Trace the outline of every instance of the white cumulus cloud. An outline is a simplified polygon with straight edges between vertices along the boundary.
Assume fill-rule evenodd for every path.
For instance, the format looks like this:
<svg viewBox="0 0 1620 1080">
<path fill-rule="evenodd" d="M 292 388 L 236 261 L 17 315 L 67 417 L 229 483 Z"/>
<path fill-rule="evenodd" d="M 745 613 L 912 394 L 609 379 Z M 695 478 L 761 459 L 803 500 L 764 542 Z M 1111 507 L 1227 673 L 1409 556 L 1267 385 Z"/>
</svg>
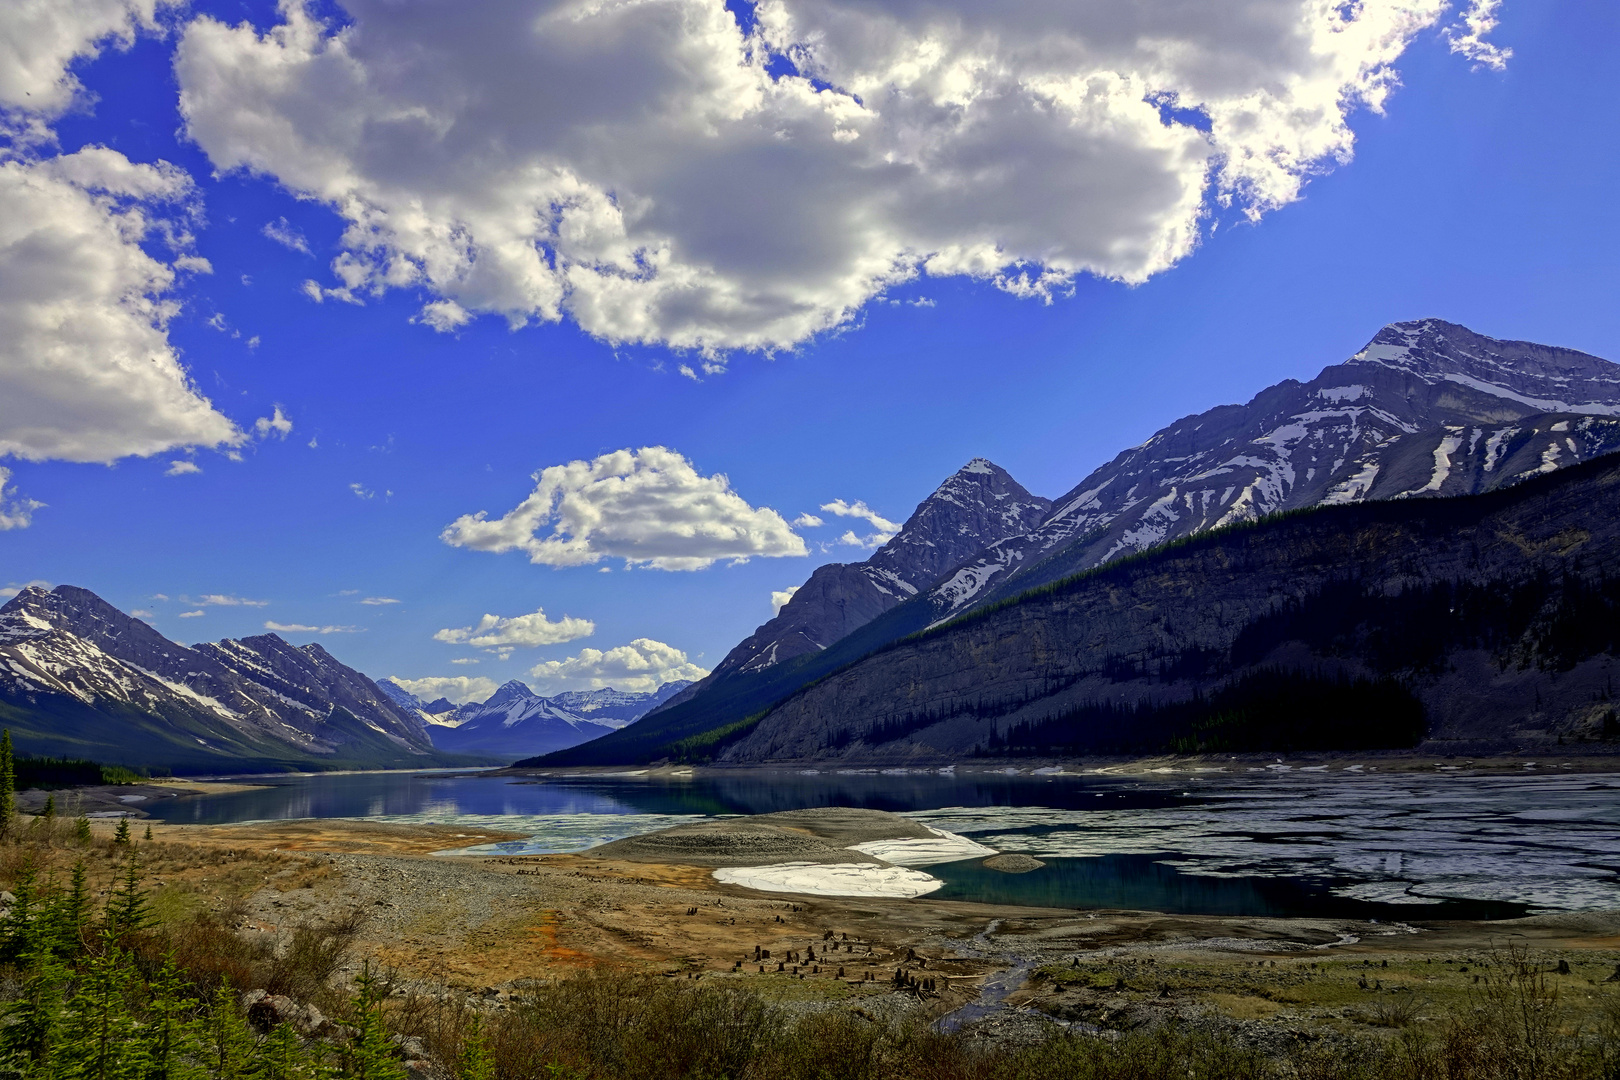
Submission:
<svg viewBox="0 0 1620 1080">
<path fill-rule="evenodd" d="M 43 502 L 18 496 L 15 486 L 10 484 L 11 470 L 0 466 L 0 531 L 8 531 L 13 529 L 26 528 L 32 523 L 33 512 L 45 506 Z M 8 595 L 15 595 L 14 591 Z"/>
<path fill-rule="evenodd" d="M 106 44 L 127 49 L 138 32 L 156 29 L 160 10 L 179 5 L 151 0 L 10 0 L 0 7 L 0 110 L 13 114 L 5 119 L 21 129 L 33 118 L 54 119 L 83 98 L 83 87 L 69 69 L 75 61 L 97 56 Z"/>
<path fill-rule="evenodd" d="M 970 3 L 966 0 L 761 0 L 749 34 L 720 0 L 541 0 L 520 4 L 428 5 L 346 0 L 344 21 L 326 21 L 297 0 L 284 0 L 281 23 L 262 32 L 205 15 L 189 23 L 175 58 L 186 128 L 218 169 L 255 171 L 331 208 L 348 222 L 328 284 L 306 284 L 310 296 L 358 300 L 396 288 L 424 289 L 431 298 L 416 318 L 442 331 L 489 312 L 515 325 L 568 318 L 601 339 L 718 350 L 783 348 L 850 321 L 870 299 L 917 275 L 971 275 L 1026 297 L 1049 298 L 1082 272 L 1137 283 L 1190 254 L 1211 206 L 1232 203 L 1255 216 L 1297 198 L 1307 177 L 1351 156 L 1350 111 L 1381 108 L 1396 79 L 1393 65 L 1416 33 L 1440 19 L 1447 0 L 1271 0 Z"/>
<path fill-rule="evenodd" d="M 390 680 L 425 702 L 430 702 L 443 697 L 456 704 L 463 704 L 470 701 L 482 701 L 493 695 L 498 687 L 494 680 L 484 677 L 428 677 L 412 679 L 389 675 Z"/>
<path fill-rule="evenodd" d="M 175 476 L 193 474 L 199 474 L 203 471 L 195 462 L 183 459 L 177 459 L 171 461 L 164 474 L 168 476 Z"/>
<path fill-rule="evenodd" d="M 628 449 L 544 469 L 534 475 L 536 490 L 515 509 L 491 521 L 485 511 L 460 517 L 443 530 L 440 538 L 449 545 L 491 552 L 524 551 L 535 564 L 570 566 L 591 564 L 610 557 L 667 570 L 696 570 L 720 560 L 806 555 L 804 542 L 775 510 L 753 507 L 732 490 L 725 475 L 702 476 L 682 454 L 660 446 Z"/>
<path fill-rule="evenodd" d="M 795 586 L 780 590 L 772 590 L 771 595 L 771 604 L 773 617 L 778 614 L 798 590 L 801 586 Z"/>
<path fill-rule="evenodd" d="M 807 513 L 801 513 L 792 523 L 795 527 L 804 528 L 813 528 L 822 526 L 825 523 L 823 519 L 815 515 Z"/>
<path fill-rule="evenodd" d="M 691 662 L 681 649 L 647 638 L 637 638 L 628 644 L 607 650 L 584 649 L 576 656 L 559 661 L 542 662 L 530 670 L 531 676 L 551 690 L 613 688 L 629 692 L 648 692 L 669 681 L 702 679 L 709 671 Z"/>
<path fill-rule="evenodd" d="M 92 147 L 44 161 L 0 160 L 0 452 L 31 460 L 110 462 L 125 455 L 149 455 L 180 446 L 235 446 L 244 435 L 195 388 L 167 338 L 165 326 L 178 308 L 171 294 L 180 273 L 207 269 L 207 261 L 185 254 L 185 208 L 193 193 L 189 177 L 174 166 L 135 164 L 113 149 Z M 163 262 L 140 243 L 162 236 L 180 253 Z"/>
<path fill-rule="evenodd" d="M 541 608 L 532 613 L 508 618 L 485 614 L 475 626 L 456 629 L 440 629 L 433 636 L 435 640 L 455 644 L 467 644 L 488 649 L 516 646 L 537 646 L 563 643 L 592 635 L 596 629 L 593 621 L 565 616 L 559 620 L 549 620 Z"/>
</svg>

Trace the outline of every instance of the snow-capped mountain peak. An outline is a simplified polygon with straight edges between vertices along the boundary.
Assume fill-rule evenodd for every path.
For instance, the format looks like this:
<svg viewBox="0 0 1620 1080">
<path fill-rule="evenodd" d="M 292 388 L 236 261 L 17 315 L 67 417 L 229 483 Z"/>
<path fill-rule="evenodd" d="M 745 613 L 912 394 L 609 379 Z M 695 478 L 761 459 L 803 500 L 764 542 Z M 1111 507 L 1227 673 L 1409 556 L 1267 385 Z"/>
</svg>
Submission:
<svg viewBox="0 0 1620 1080">
<path fill-rule="evenodd" d="M 1177 421 L 1084 478 L 1035 530 L 990 543 L 933 591 L 931 599 L 941 619 L 986 601 L 1181 537 L 1291 509 L 1385 498 L 1431 497 L 1482 491 L 1620 448 L 1620 365 L 1573 350 L 1490 338 L 1440 319 L 1388 325 L 1347 362 L 1329 367 L 1308 383 L 1288 379 L 1261 392 L 1245 405 L 1222 406 Z"/>
<path fill-rule="evenodd" d="M 1050 511 L 1050 501 L 1031 494 L 995 463 L 979 456 L 952 474 L 918 505 L 897 534 L 862 563 L 825 565 L 817 569 L 775 616 L 734 649 L 715 667 L 715 675 L 762 669 L 825 647 L 899 604 L 929 590 L 939 578 L 981 550 L 988 541 L 1024 533 L 1039 523 Z M 694 687 L 673 700 L 680 700 L 697 691 Z"/>
</svg>

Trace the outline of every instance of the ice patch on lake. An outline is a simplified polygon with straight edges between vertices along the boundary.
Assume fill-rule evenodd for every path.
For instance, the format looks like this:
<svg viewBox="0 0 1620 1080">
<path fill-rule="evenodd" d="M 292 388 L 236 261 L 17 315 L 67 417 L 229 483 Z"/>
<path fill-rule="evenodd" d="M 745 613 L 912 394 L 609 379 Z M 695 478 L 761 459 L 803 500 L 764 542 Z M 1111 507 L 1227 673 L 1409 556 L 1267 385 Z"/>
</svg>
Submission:
<svg viewBox="0 0 1620 1080">
<path fill-rule="evenodd" d="M 1607 775 L 1476 776 L 1460 775 L 1303 775 L 1209 779 L 1190 791 L 1193 802 L 1172 806 L 1090 810 L 1029 807 L 957 807 L 910 813 L 912 818 L 1006 851 L 1047 859 L 1150 855 L 1186 875 L 1226 878 L 1279 878 L 1314 881 L 1344 897 L 1401 904 L 1436 904 L 1448 899 L 1517 902 L 1536 910 L 1602 910 L 1620 908 L 1620 778 Z M 1115 790 L 1152 789 L 1152 781 Z"/>
<path fill-rule="evenodd" d="M 935 865 L 997 854 L 997 850 L 957 834 L 926 826 L 934 836 L 927 838 L 895 839 L 873 841 L 850 846 L 849 850 L 858 851 L 898 866 L 913 867 Z"/>
<path fill-rule="evenodd" d="M 872 864 L 824 864 L 793 862 L 745 868 L 722 868 L 712 871 L 716 881 L 762 891 L 828 896 L 850 896 L 912 898 L 928 894 L 942 887 L 942 881 L 920 871 L 897 866 L 883 866 Z"/>
</svg>

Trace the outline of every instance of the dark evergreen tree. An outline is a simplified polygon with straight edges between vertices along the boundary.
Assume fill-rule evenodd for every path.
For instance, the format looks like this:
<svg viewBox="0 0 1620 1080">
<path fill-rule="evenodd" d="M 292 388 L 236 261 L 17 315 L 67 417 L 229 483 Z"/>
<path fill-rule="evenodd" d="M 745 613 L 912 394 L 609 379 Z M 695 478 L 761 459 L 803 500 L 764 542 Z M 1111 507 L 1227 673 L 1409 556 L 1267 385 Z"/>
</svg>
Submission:
<svg viewBox="0 0 1620 1080">
<path fill-rule="evenodd" d="M 367 965 L 356 979 L 357 993 L 353 1000 L 350 1021 L 353 1033 L 341 1056 L 341 1076 L 355 1080 L 406 1080 L 405 1071 L 396 1056 L 383 1019 L 381 1004 L 386 991 Z"/>
<path fill-rule="evenodd" d="M 143 1027 L 135 1012 L 138 976 L 134 963 L 109 934 L 103 938 L 102 947 L 83 965 L 62 1026 L 60 1075 L 87 1080 L 143 1080 L 148 1071 L 147 1041 L 141 1037 Z"/>
<path fill-rule="evenodd" d="M 0 732 L 0 834 L 11 833 L 16 818 L 15 797 L 15 766 L 12 743 L 9 728 Z"/>
<path fill-rule="evenodd" d="M 128 862 L 122 879 L 114 890 L 107 907 L 105 920 L 107 929 L 117 940 L 124 940 L 148 928 L 152 922 L 148 895 L 139 877 L 137 860 L 132 856 Z"/>
<path fill-rule="evenodd" d="M 257 1041 L 238 1007 L 237 993 L 227 979 L 214 994 L 202 1031 L 201 1043 L 206 1065 L 206 1075 L 217 1080 L 238 1080 L 251 1074 L 257 1055 Z"/>
</svg>

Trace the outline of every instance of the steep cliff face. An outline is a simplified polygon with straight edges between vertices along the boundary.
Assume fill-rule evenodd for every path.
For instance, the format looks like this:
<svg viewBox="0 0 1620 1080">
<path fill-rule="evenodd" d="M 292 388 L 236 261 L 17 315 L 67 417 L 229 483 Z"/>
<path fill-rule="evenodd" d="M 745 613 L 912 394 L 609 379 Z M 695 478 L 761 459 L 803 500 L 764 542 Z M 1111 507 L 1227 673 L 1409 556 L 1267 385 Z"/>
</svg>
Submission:
<svg viewBox="0 0 1620 1080">
<path fill-rule="evenodd" d="M 1222 406 L 1175 422 L 1097 470 L 1056 501 L 1051 515 L 1029 533 L 992 542 L 937 587 L 929 599 L 942 618 L 1099 564 L 1203 531 L 1292 509 L 1387 499 L 1430 498 L 1482 492 L 1620 449 L 1620 366 L 1573 350 L 1489 338 L 1454 324 L 1432 319 L 1387 326 L 1349 361 L 1326 368 L 1311 382 L 1283 381 L 1243 405 Z"/>
<path fill-rule="evenodd" d="M 946 480 L 918 506 L 897 534 L 862 563 L 825 565 L 817 569 L 774 618 L 733 649 L 714 669 L 713 677 L 760 670 L 830 646 L 897 605 L 928 590 L 942 576 L 996 540 L 1025 533 L 1044 519 L 1051 507 L 1050 501 L 1030 494 L 1004 470 L 983 458 L 973 460 Z M 695 696 L 697 687 L 682 699 Z"/>
<path fill-rule="evenodd" d="M 1382 709 L 1414 708 L 1420 724 L 1409 737 L 1484 749 L 1617 735 L 1611 680 L 1620 636 L 1620 460 L 1613 456 L 1488 495 L 1327 508 L 1220 532 L 1098 569 L 881 650 L 786 699 L 749 727 L 711 747 L 725 762 L 939 759 L 978 753 L 1244 749 L 1269 710 L 1292 704 L 1294 737 L 1323 746 L 1356 742 L 1355 718 L 1338 717 L 1346 731 L 1313 733 L 1314 709 L 1350 693 Z"/>
</svg>

